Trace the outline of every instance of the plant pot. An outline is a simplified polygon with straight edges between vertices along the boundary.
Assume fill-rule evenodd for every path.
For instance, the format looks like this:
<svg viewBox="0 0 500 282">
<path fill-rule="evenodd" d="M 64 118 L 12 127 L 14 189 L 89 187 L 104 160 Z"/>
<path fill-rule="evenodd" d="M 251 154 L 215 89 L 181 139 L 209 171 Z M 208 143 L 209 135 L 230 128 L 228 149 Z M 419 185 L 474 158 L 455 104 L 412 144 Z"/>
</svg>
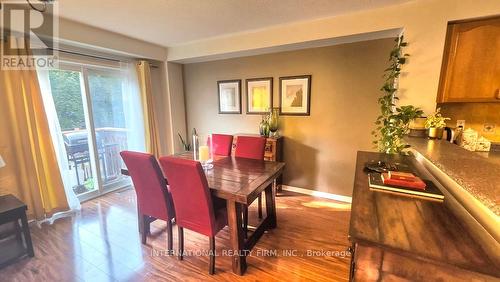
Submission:
<svg viewBox="0 0 500 282">
<path fill-rule="evenodd" d="M 408 136 L 413 137 L 426 138 L 428 135 L 428 133 L 426 129 L 425 128 L 421 129 L 414 129 L 410 128 L 408 135 Z"/>
<path fill-rule="evenodd" d="M 443 135 L 444 128 L 429 128 L 428 130 L 428 134 L 429 138 L 434 139 L 442 139 Z"/>
</svg>

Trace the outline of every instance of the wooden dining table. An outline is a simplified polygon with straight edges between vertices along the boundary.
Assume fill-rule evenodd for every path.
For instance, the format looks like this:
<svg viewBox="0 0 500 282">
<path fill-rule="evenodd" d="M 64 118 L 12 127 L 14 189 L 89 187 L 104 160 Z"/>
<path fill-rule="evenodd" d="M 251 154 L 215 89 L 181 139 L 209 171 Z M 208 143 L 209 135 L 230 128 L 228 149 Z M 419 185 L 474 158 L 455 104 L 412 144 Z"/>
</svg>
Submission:
<svg viewBox="0 0 500 282">
<path fill-rule="evenodd" d="M 220 156 L 214 156 L 213 168 L 204 171 L 213 196 L 226 200 L 227 204 L 228 223 L 230 238 L 232 261 L 232 269 L 235 274 L 243 275 L 247 268 L 246 257 L 267 229 L 268 230 L 277 228 L 276 205 L 275 197 L 276 197 L 275 181 L 282 175 L 285 163 L 279 162 L 263 161 L 243 158 Z M 251 235 L 247 238 L 243 228 L 242 215 L 244 208 L 249 205 L 263 193 L 265 193 L 266 213 L 266 217 L 262 219 Z M 173 155 L 175 157 L 194 160 L 192 151 Z M 123 174 L 128 175 L 128 171 L 122 170 Z"/>
</svg>

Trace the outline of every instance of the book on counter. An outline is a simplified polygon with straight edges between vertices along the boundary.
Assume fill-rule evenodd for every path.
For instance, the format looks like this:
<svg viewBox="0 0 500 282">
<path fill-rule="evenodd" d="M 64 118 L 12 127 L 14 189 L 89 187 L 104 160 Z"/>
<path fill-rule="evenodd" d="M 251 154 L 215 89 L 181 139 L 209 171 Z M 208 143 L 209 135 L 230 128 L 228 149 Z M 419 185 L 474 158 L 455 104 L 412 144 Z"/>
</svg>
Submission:
<svg viewBox="0 0 500 282">
<path fill-rule="evenodd" d="M 385 185 L 399 186 L 401 187 L 412 188 L 416 189 L 425 190 L 426 186 L 426 183 L 416 176 L 411 173 L 406 173 L 392 172 L 390 171 L 386 173 L 382 173 L 382 178 Z"/>
<path fill-rule="evenodd" d="M 414 181 L 405 181 L 408 182 L 415 182 L 412 184 L 405 183 L 406 187 L 394 184 L 384 183 L 384 178 L 383 174 L 377 173 L 370 173 L 368 176 L 369 183 L 369 187 L 374 190 L 404 194 L 412 196 L 416 196 L 441 201 L 444 199 L 444 195 L 442 193 L 431 181 L 421 180 L 420 178 L 416 177 Z M 422 184 L 414 184 L 421 182 L 425 185 L 421 188 Z M 389 177 L 388 173 L 386 173 L 386 179 L 390 178 Z M 394 181 L 398 181 L 397 179 L 391 179 Z M 405 180 L 398 180 L 403 181 Z"/>
<path fill-rule="evenodd" d="M 409 181 L 415 181 L 418 177 L 413 174 L 413 173 L 408 172 L 392 171 L 388 171 L 387 173 L 389 178 L 392 179 L 402 180 Z"/>
</svg>

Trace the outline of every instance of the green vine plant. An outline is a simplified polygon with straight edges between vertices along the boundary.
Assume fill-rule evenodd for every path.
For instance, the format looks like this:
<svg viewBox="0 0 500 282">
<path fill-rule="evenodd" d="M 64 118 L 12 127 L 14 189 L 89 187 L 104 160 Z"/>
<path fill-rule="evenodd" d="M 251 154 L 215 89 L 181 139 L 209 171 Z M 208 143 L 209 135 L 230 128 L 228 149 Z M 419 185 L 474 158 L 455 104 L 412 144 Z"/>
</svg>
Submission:
<svg viewBox="0 0 500 282">
<path fill-rule="evenodd" d="M 395 39 L 396 44 L 390 53 L 390 59 L 389 57 L 390 66 L 384 70 L 384 75 L 385 81 L 383 86 L 381 87 L 382 95 L 378 100 L 381 112 L 375 121 L 376 129 L 371 133 L 375 138 L 373 143 L 377 149 L 381 152 L 389 154 L 399 154 L 404 153 L 404 149 L 410 146 L 403 140 L 404 136 L 408 133 L 410 121 L 418 117 L 422 116 L 423 112 L 420 108 L 408 105 L 398 107 L 395 102 L 400 99 L 397 97 L 398 81 L 402 67 L 407 61 L 409 54 L 403 53 L 403 50 L 408 44 L 402 35 Z"/>
</svg>

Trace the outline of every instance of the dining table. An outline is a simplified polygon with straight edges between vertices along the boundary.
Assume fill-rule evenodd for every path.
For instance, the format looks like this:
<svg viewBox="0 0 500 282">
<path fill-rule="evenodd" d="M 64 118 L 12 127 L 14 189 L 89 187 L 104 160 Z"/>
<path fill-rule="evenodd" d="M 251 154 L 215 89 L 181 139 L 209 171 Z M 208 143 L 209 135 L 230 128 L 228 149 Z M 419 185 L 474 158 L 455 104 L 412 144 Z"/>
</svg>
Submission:
<svg viewBox="0 0 500 282">
<path fill-rule="evenodd" d="M 235 274 L 243 275 L 247 268 L 246 258 L 261 237 L 265 231 L 273 229 L 277 227 L 276 205 L 276 180 L 281 177 L 286 163 L 234 157 L 235 156 L 219 156 L 215 155 L 213 159 L 213 167 L 209 169 L 204 170 L 210 190 L 213 196 L 226 200 L 230 241 L 230 252 L 228 252 L 232 257 L 232 270 Z M 258 196 L 265 192 L 266 216 L 260 222 L 251 235 L 247 237 L 244 230 L 242 217 L 244 209 L 250 205 Z M 186 152 L 172 155 L 173 157 L 194 160 L 193 152 Z M 122 169 L 123 174 L 128 175 L 127 169 Z"/>
</svg>

